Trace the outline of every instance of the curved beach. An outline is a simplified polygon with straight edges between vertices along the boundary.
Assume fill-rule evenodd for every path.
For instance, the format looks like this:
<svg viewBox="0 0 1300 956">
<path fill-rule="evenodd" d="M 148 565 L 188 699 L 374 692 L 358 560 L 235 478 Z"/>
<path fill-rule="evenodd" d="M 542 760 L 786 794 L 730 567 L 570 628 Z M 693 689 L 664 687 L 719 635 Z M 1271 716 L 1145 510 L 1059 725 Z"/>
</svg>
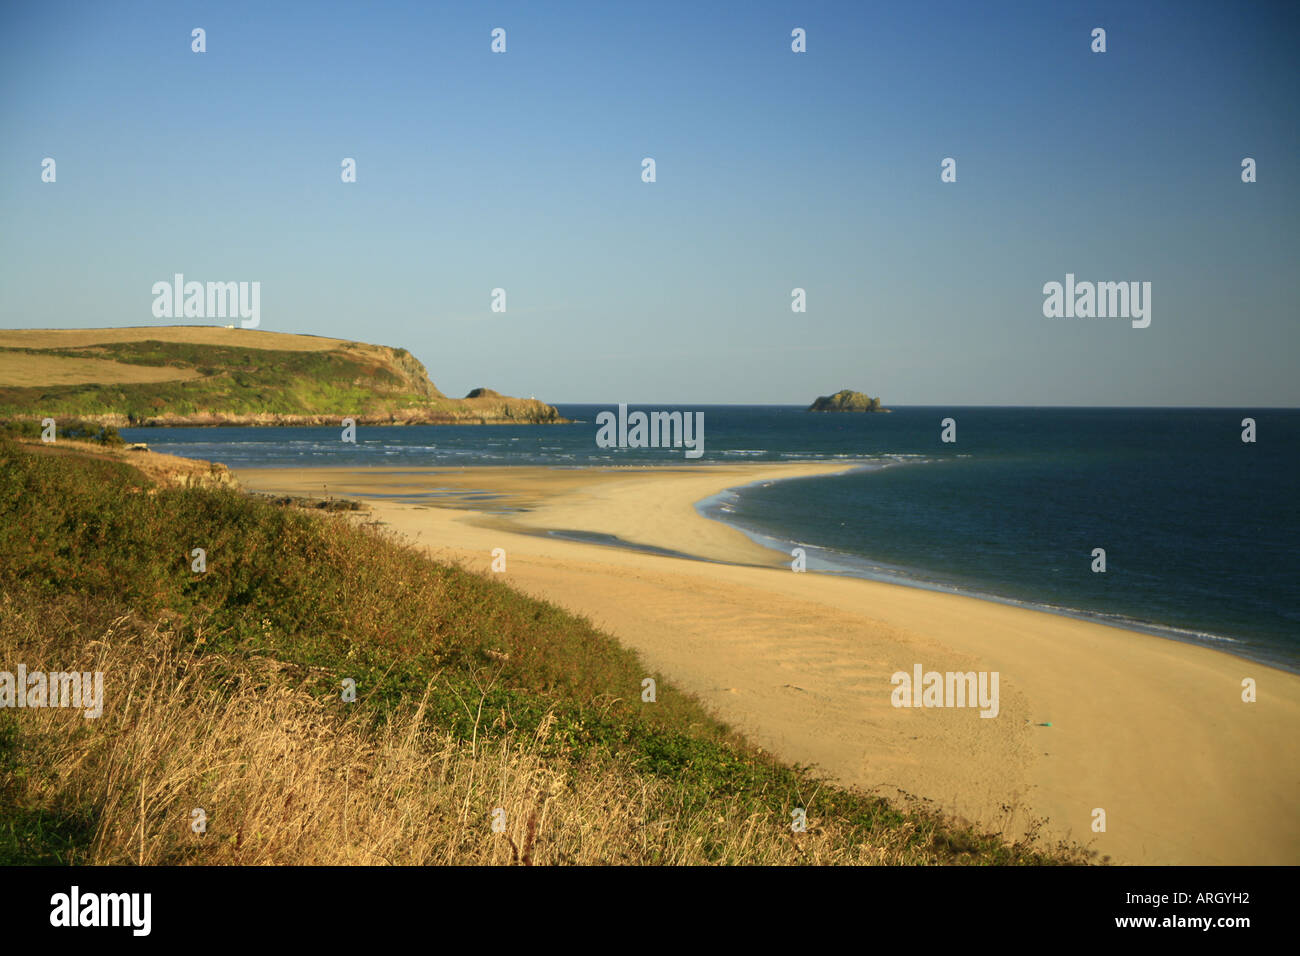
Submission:
<svg viewBox="0 0 1300 956">
<path fill-rule="evenodd" d="M 788 557 L 754 544 L 743 532 L 698 514 L 695 503 L 727 488 L 762 481 L 845 471 L 844 464 L 752 465 L 605 469 L 493 468 L 241 469 L 237 476 L 249 490 L 369 498 L 369 519 L 382 522 L 440 558 L 488 572 L 494 548 L 505 548 L 509 583 L 587 617 L 642 655 L 650 669 L 693 693 L 754 742 L 792 762 L 813 764 L 830 777 L 893 797 L 901 791 L 1015 837 L 1040 820 L 1046 837 L 1068 837 L 1122 863 L 1197 864 L 1294 864 L 1300 861 L 1300 822 L 1293 810 L 1299 773 L 1295 742 L 1300 726 L 1300 677 L 1215 650 L 1015 606 L 894 584 L 790 570 Z M 982 719 L 977 707 L 893 707 L 891 675 L 920 665 L 924 671 L 999 673 L 998 716 Z M 613 536 L 623 543 L 695 556 L 700 561 L 558 537 L 548 531 Z M 1246 677 L 1257 683 L 1257 702 L 1241 700 Z M 1105 832 L 1093 831 L 1098 809 L 1105 812 Z"/>
</svg>

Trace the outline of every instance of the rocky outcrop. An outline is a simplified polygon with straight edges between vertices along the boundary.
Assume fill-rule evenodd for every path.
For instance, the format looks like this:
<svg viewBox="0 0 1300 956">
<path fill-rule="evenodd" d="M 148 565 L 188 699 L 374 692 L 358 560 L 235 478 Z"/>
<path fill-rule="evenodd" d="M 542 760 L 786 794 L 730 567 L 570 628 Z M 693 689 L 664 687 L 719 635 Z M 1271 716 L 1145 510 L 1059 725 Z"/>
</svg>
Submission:
<svg viewBox="0 0 1300 956">
<path fill-rule="evenodd" d="M 863 393 L 847 389 L 843 389 L 830 396 L 824 396 L 817 398 L 807 410 L 813 412 L 887 412 L 891 410 L 880 407 L 880 398 L 872 398 Z"/>
</svg>

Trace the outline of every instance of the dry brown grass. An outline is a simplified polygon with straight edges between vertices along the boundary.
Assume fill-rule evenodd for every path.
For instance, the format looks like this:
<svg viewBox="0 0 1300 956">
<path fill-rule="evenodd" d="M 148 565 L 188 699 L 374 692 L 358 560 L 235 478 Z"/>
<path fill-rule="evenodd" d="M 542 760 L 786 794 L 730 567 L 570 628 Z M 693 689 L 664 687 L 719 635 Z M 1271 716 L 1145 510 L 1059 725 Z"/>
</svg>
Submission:
<svg viewBox="0 0 1300 956">
<path fill-rule="evenodd" d="M 215 325 L 197 326 L 148 326 L 94 329 L 30 329 L 0 330 L 0 348 L 53 349 L 83 348 L 99 344 L 142 341 L 154 341 L 296 351 L 324 351 L 352 344 L 344 340 L 324 337 L 239 328 L 229 329 Z"/>
<path fill-rule="evenodd" d="M 200 374 L 196 369 L 171 366 L 149 366 L 123 363 L 105 359 L 0 351 L 0 386 L 37 387 L 84 384 L 129 384 L 196 379 Z"/>
<path fill-rule="evenodd" d="M 109 455 L 84 456 L 63 445 L 36 447 L 0 440 L 0 670 L 103 672 L 104 713 L 94 720 L 73 709 L 0 708 L 0 863 L 511 864 L 1053 863 L 1086 861 L 1076 850 L 1007 843 L 921 807 L 905 807 L 833 784 L 755 753 L 665 680 L 652 714 L 624 699 L 647 671 L 644 664 L 586 622 L 513 591 L 489 577 L 438 564 L 382 535 L 220 488 L 159 488 Z M 193 541 L 216 541 L 217 570 L 196 581 L 186 570 Z M 352 674 L 364 690 L 354 703 L 340 701 L 339 680 Z M 165 476 L 186 484 L 219 483 L 219 474 Z M 807 809 L 808 832 L 791 832 L 793 808 Z M 205 834 L 189 830 L 196 807 L 209 815 Z M 504 833 L 491 830 L 494 809 L 505 812 Z"/>
<path fill-rule="evenodd" d="M 431 730 L 422 705 L 379 724 L 337 700 L 317 700 L 300 689 L 292 668 L 270 661 L 234 668 L 227 659 L 176 656 L 165 634 L 120 620 L 84 652 L 77 668 L 104 671 L 107 703 L 102 718 L 88 719 L 71 709 L 25 710 L 20 723 L 23 753 L 28 754 L 27 799 L 43 805 L 93 807 L 96 823 L 89 864 L 696 864 L 899 863 L 905 832 L 890 832 L 888 845 L 846 847 L 832 826 L 810 817 L 808 833 L 796 834 L 774 814 L 686 810 L 678 805 L 670 782 L 637 774 L 613 759 L 579 771 L 539 755 L 552 724 L 549 717 L 530 733 L 512 733 L 486 746 Z M 47 659 L 46 649 L 28 646 L 20 652 L 29 669 L 66 669 L 73 662 Z M 207 833 L 190 830 L 195 807 L 207 812 Z M 505 810 L 505 832 L 492 832 L 494 809 Z M 9 622 L 6 659 L 16 653 L 14 624 Z"/>
</svg>

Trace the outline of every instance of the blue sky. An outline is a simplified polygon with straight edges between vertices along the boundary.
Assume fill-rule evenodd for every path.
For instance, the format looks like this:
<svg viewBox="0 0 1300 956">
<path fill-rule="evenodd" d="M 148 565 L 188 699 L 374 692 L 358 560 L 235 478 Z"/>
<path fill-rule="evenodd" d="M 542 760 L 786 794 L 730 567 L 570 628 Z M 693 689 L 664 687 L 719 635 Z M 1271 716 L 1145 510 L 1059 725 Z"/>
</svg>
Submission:
<svg viewBox="0 0 1300 956">
<path fill-rule="evenodd" d="M 842 387 L 860 388 L 893 404 L 1300 405 L 1295 275 L 1300 262 L 1296 29 L 1294 5 L 1211 3 L 654 3 L 56 3 L 0 5 L 0 327 L 157 325 L 150 287 L 180 271 L 193 281 L 260 280 L 263 329 L 335 336 L 410 348 L 449 395 L 480 385 L 557 402 L 803 402 Z M 1152 282 L 1152 325 L 1137 330 L 1121 319 L 1045 319 L 1042 286 L 1070 272 L 1080 280 Z M 340 182 L 342 158 L 357 159 L 358 182 Z M 939 182 L 943 158 L 957 159 L 957 183 Z M 1092 28 L 1107 29 L 1107 53 L 1090 52 Z M 191 53 L 191 28 L 207 30 L 207 53 Z M 1257 160 L 1258 183 L 1241 183 L 1240 161 Z M 490 52 L 492 28 L 507 30 L 507 53 Z M 807 30 L 807 53 L 790 52 L 792 28 Z M 494 287 L 507 289 L 507 313 L 489 311 Z M 41 183 L 41 160 L 56 158 L 57 183 Z M 807 290 L 807 313 L 791 313 L 792 288 Z M 657 183 L 641 182 L 641 159 L 656 159 Z"/>
</svg>

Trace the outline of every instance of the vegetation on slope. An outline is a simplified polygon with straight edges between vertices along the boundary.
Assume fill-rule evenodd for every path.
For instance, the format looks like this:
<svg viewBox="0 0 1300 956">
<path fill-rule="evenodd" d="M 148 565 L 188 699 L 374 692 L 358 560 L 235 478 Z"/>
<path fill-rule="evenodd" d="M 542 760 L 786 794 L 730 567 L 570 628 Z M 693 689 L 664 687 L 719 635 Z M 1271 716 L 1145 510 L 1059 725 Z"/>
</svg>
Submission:
<svg viewBox="0 0 1300 956">
<path fill-rule="evenodd" d="M 492 423 L 554 423 L 563 421 L 553 407 L 537 400 L 510 398 L 491 391 L 461 400 L 445 397 L 431 382 L 423 365 L 405 350 L 348 342 L 307 351 L 296 341 L 276 349 L 277 333 L 245 333 L 255 345 L 224 344 L 230 337 L 209 341 L 109 341 L 72 347 L 35 347 L 36 337 L 19 339 L 28 345 L 0 347 L 0 369 L 14 370 L 8 378 L 0 374 L 0 419 L 44 417 L 85 419 L 112 426 L 245 424 L 338 424 L 346 416 L 361 424 Z M 60 360 L 83 368 L 93 358 L 96 368 L 116 371 L 85 373 L 100 380 L 41 385 L 2 383 L 31 381 L 17 370 L 46 367 L 55 381 Z M 149 369 L 153 375 L 133 374 L 132 369 Z"/>
<path fill-rule="evenodd" d="M 352 519 L 291 508 L 221 486 L 165 487 L 111 454 L 0 439 L 0 670 L 103 671 L 106 703 L 99 719 L 68 708 L 0 709 L 0 863 L 856 863 L 1039 863 L 1083 861 L 1081 850 L 1007 843 L 931 813 L 831 786 L 755 751 L 591 624 L 479 574 L 440 563 Z M 658 702 L 642 703 L 641 680 L 658 678 Z M 808 832 L 791 832 L 794 809 L 807 810 Z M 206 549 L 206 572 L 192 571 L 192 548 Z M 356 702 L 344 702 L 341 686 L 355 680 Z M 195 809 L 205 813 L 206 832 L 194 832 Z"/>
</svg>

